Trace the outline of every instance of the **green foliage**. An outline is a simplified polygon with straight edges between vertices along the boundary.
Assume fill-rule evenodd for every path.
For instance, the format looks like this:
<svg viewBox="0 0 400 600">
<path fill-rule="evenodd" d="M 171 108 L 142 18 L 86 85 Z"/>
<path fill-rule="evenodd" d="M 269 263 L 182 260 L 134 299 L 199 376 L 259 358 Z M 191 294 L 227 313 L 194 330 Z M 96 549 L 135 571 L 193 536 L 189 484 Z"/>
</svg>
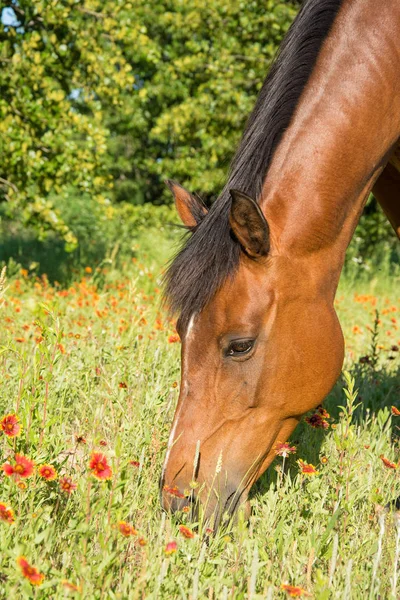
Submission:
<svg viewBox="0 0 400 600">
<path fill-rule="evenodd" d="M 57 231 L 72 249 L 76 243 L 76 237 L 54 209 L 52 199 L 54 195 L 65 198 L 67 188 L 73 186 L 82 191 L 87 191 L 101 202 L 111 183 L 104 166 L 108 134 L 104 121 L 104 109 L 111 106 L 114 111 L 120 104 L 120 94 L 125 90 L 131 90 L 134 80 L 131 70 L 123 55 L 124 45 L 134 45 L 142 36 L 139 25 L 130 19 L 127 12 L 132 5 L 121 0 L 107 2 L 94 0 L 89 2 L 28 0 L 17 2 L 3 2 L 2 6 L 13 10 L 16 20 L 12 26 L 0 25 L 0 153 L 2 158 L 0 177 L 0 201 L 6 202 L 9 215 L 25 224 L 33 224 L 39 228 L 42 235 L 49 229 Z"/>
</svg>

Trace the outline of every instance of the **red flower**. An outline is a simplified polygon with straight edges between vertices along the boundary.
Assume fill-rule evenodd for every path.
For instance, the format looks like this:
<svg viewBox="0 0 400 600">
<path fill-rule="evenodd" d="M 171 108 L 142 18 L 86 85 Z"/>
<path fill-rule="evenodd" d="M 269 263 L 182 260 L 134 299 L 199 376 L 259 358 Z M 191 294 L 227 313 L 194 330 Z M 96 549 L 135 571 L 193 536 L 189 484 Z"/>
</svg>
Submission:
<svg viewBox="0 0 400 600">
<path fill-rule="evenodd" d="M 313 465 L 301 460 L 297 461 L 300 467 L 302 474 L 309 476 L 317 475 L 318 473 L 314 465 Z"/>
<path fill-rule="evenodd" d="M 21 425 L 18 423 L 19 419 L 16 414 L 8 414 L 3 417 L 0 422 L 0 428 L 6 436 L 10 437 L 14 437 L 18 436 L 21 432 Z"/>
<path fill-rule="evenodd" d="M 400 416 L 400 411 L 397 407 L 393 406 L 391 408 L 392 415 L 396 416 Z"/>
<path fill-rule="evenodd" d="M 65 476 L 64 476 L 60 479 L 59 483 L 60 489 L 65 493 L 69 495 L 71 495 L 73 491 L 77 490 L 77 484 L 73 482 L 71 477 Z"/>
<path fill-rule="evenodd" d="M 120 382 L 119 385 L 120 388 L 123 389 L 127 389 L 127 384 L 124 382 Z"/>
<path fill-rule="evenodd" d="M 41 585 L 45 577 L 44 575 L 40 573 L 37 569 L 29 564 L 25 557 L 22 556 L 17 559 L 17 563 L 22 571 L 22 575 L 29 580 L 32 585 Z"/>
<path fill-rule="evenodd" d="M 34 469 L 34 462 L 28 458 L 19 454 L 15 454 L 15 464 L 13 465 L 6 463 L 2 466 L 5 475 L 9 476 L 13 476 L 17 479 L 22 478 L 27 478 L 33 475 Z"/>
<path fill-rule="evenodd" d="M 382 455 L 380 455 L 380 457 L 384 465 L 388 468 L 393 469 L 397 469 L 397 464 L 390 461 Z"/>
<path fill-rule="evenodd" d="M 94 477 L 100 480 L 106 480 L 112 478 L 112 470 L 108 464 L 107 459 L 105 455 L 101 453 L 93 452 L 89 463 L 89 467 Z"/>
<path fill-rule="evenodd" d="M 120 532 L 124 537 L 128 537 L 133 535 L 137 535 L 137 530 L 131 525 L 124 521 L 119 521 L 118 524 L 118 528 Z"/>
<path fill-rule="evenodd" d="M 182 524 L 179 528 L 179 530 L 182 536 L 189 539 L 194 537 L 195 534 L 194 533 L 191 529 L 183 525 Z"/>
<path fill-rule="evenodd" d="M 41 465 L 38 469 L 38 472 L 39 476 L 48 481 L 51 481 L 57 478 L 57 473 L 55 469 L 52 465 L 44 464 L 45 465 Z"/>
<path fill-rule="evenodd" d="M 0 520 L 8 523 L 11 524 L 15 521 L 14 514 L 13 510 L 9 507 L 7 507 L 5 503 L 0 503 Z"/>
<path fill-rule="evenodd" d="M 310 595 L 306 590 L 305 590 L 299 586 L 294 586 L 287 584 L 281 584 L 281 589 L 287 592 L 287 594 L 291 597 L 311 596 Z"/>
<path fill-rule="evenodd" d="M 164 548 L 164 553 L 167 555 L 171 555 L 176 552 L 177 548 L 177 543 L 176 541 L 172 541 L 167 543 L 165 549 Z"/>
<path fill-rule="evenodd" d="M 305 420 L 311 427 L 316 428 L 320 428 L 325 429 L 329 428 L 329 424 L 320 414 L 316 413 L 315 413 L 309 417 L 306 417 Z"/>
<path fill-rule="evenodd" d="M 185 498 L 185 495 L 180 492 L 176 486 L 172 487 L 167 485 L 164 485 L 163 490 L 170 495 L 179 498 Z"/>
<path fill-rule="evenodd" d="M 132 466 L 137 468 L 140 467 L 140 462 L 135 460 L 131 460 L 130 462 L 129 460 L 129 464 Z"/>
<path fill-rule="evenodd" d="M 324 419 L 328 419 L 330 418 L 330 414 L 325 410 L 325 408 L 321 405 L 317 407 L 317 411 L 320 416 Z"/>
<path fill-rule="evenodd" d="M 174 335 L 170 335 L 168 338 L 168 343 L 175 343 L 180 341 L 180 339 L 179 335 L 175 334 Z"/>
<path fill-rule="evenodd" d="M 296 453 L 296 447 L 294 446 L 291 447 L 288 443 L 277 442 L 274 446 L 273 448 L 276 454 L 285 458 L 289 455 L 292 454 Z"/>
</svg>

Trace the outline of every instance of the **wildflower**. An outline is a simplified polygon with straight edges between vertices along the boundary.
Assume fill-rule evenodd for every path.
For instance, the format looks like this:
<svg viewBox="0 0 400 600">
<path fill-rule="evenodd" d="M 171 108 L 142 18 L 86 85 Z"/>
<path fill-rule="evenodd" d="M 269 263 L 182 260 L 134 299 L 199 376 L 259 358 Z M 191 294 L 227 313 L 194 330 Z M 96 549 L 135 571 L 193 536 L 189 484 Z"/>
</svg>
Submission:
<svg viewBox="0 0 400 600">
<path fill-rule="evenodd" d="M 119 388 L 123 389 L 127 389 L 127 384 L 124 382 L 120 382 L 119 384 Z"/>
<path fill-rule="evenodd" d="M 38 469 L 38 472 L 39 476 L 48 481 L 51 481 L 57 478 L 57 473 L 55 469 L 52 465 L 44 464 L 45 465 L 41 465 Z"/>
<path fill-rule="evenodd" d="M 87 440 L 82 436 L 75 436 L 76 441 L 79 445 L 79 443 L 86 444 L 87 442 Z"/>
<path fill-rule="evenodd" d="M 0 520 L 8 523 L 11 524 L 15 521 L 14 514 L 13 510 L 5 504 L 4 503 L 0 503 Z"/>
<path fill-rule="evenodd" d="M 182 536 L 188 539 L 193 538 L 195 534 L 194 533 L 191 529 L 183 525 L 182 524 L 179 528 L 179 530 Z"/>
<path fill-rule="evenodd" d="M 321 405 L 317 407 L 317 411 L 320 416 L 324 419 L 329 419 L 330 417 L 330 415 L 322 405 Z"/>
<path fill-rule="evenodd" d="M 66 580 L 64 580 L 63 579 L 62 584 L 66 589 L 76 592 L 80 592 L 81 590 L 82 589 L 78 586 Z"/>
<path fill-rule="evenodd" d="M 140 466 L 140 462 L 135 460 L 131 460 L 130 462 L 129 460 L 129 464 L 134 467 L 139 468 Z"/>
<path fill-rule="evenodd" d="M 63 344 L 60 343 L 56 345 L 62 354 L 65 354 L 66 352 L 65 348 Z"/>
<path fill-rule="evenodd" d="M 100 440 L 99 443 L 99 445 L 105 447 L 107 446 L 107 442 L 104 440 Z"/>
<path fill-rule="evenodd" d="M 92 268 L 90 266 L 86 266 L 85 269 L 85 273 L 90 274 L 92 273 Z"/>
<path fill-rule="evenodd" d="M 182 512 L 184 513 L 188 513 L 190 512 L 190 508 L 189 506 L 185 506 L 182 508 Z"/>
<path fill-rule="evenodd" d="M 392 415 L 396 416 L 400 416 L 400 411 L 397 407 L 393 406 L 391 406 L 391 409 Z"/>
<path fill-rule="evenodd" d="M 207 536 L 208 535 L 210 535 L 215 531 L 211 528 L 206 528 L 205 532 Z"/>
<path fill-rule="evenodd" d="M 179 498 L 183 498 L 186 496 L 180 492 L 176 486 L 172 487 L 167 485 L 164 485 L 163 490 L 170 495 Z"/>
<path fill-rule="evenodd" d="M 106 480 L 112 478 L 112 470 L 108 464 L 107 459 L 105 455 L 101 453 L 93 452 L 89 463 L 89 467 L 94 477 L 100 480 Z"/>
<path fill-rule="evenodd" d="M 124 537 L 128 537 L 132 535 L 137 535 L 137 530 L 131 525 L 124 521 L 119 521 L 118 523 L 118 527 L 119 531 Z"/>
<path fill-rule="evenodd" d="M 308 463 L 302 460 L 297 461 L 300 467 L 302 474 L 309 476 L 311 476 L 319 474 L 314 465 Z"/>
<path fill-rule="evenodd" d="M 329 428 L 329 423 L 317 413 L 315 413 L 309 417 L 306 417 L 305 420 L 311 427 L 316 428 L 320 428 L 325 429 Z"/>
<path fill-rule="evenodd" d="M 25 557 L 22 556 L 17 559 L 17 563 L 22 571 L 22 575 L 29 580 L 32 585 L 41 585 L 44 579 L 44 575 L 40 573 L 36 567 L 31 566 L 28 562 Z"/>
<path fill-rule="evenodd" d="M 177 543 L 176 541 L 172 541 L 167 543 L 165 549 L 164 548 L 164 552 L 167 556 L 171 555 L 176 552 L 177 548 Z"/>
<path fill-rule="evenodd" d="M 396 469 L 398 465 L 397 464 L 390 461 L 386 458 L 385 459 L 384 455 L 380 455 L 380 457 L 384 465 L 388 468 L 392 469 Z"/>
<path fill-rule="evenodd" d="M 180 339 L 179 335 L 175 334 L 174 335 L 170 335 L 168 338 L 168 343 L 173 344 L 171 343 L 176 343 L 180 341 Z"/>
<path fill-rule="evenodd" d="M 6 476 L 14 476 L 17 480 L 20 478 L 27 478 L 33 475 L 34 469 L 34 462 L 28 458 L 19 454 L 15 454 L 15 463 L 14 465 L 7 463 L 3 464 L 2 468 Z"/>
<path fill-rule="evenodd" d="M 71 495 L 73 491 L 77 490 L 77 484 L 73 482 L 71 477 L 65 476 L 63 476 L 60 480 L 59 482 L 60 490 L 69 495 Z"/>
<path fill-rule="evenodd" d="M 327 464 L 328 462 L 328 458 L 326 456 L 322 456 L 324 457 L 321 457 L 320 462 L 323 464 Z"/>
<path fill-rule="evenodd" d="M 27 488 L 27 484 L 25 482 L 21 481 L 20 480 L 17 484 L 17 487 L 22 490 L 25 490 Z"/>
<path fill-rule="evenodd" d="M 3 417 L 0 422 L 0 428 L 4 433 L 8 437 L 14 437 L 18 436 L 21 432 L 21 425 L 18 423 L 19 419 L 16 414 L 8 414 Z"/>
<path fill-rule="evenodd" d="M 281 589 L 285 591 L 289 596 L 294 598 L 297 597 L 306 596 L 310 596 L 310 594 L 304 589 L 299 586 L 294 586 L 287 584 L 281 584 Z"/>
<path fill-rule="evenodd" d="M 285 459 L 288 455 L 296 453 L 296 448 L 295 446 L 291 446 L 287 443 L 277 442 L 274 446 L 274 450 L 276 454 L 276 455 L 281 456 Z"/>
<path fill-rule="evenodd" d="M 392 347 L 391 345 L 391 351 L 393 352 L 397 352 L 399 351 L 399 347 L 397 345 L 393 345 Z"/>
<path fill-rule="evenodd" d="M 141 537 L 138 541 L 139 545 L 143 547 L 147 545 L 147 542 L 145 538 Z"/>
</svg>

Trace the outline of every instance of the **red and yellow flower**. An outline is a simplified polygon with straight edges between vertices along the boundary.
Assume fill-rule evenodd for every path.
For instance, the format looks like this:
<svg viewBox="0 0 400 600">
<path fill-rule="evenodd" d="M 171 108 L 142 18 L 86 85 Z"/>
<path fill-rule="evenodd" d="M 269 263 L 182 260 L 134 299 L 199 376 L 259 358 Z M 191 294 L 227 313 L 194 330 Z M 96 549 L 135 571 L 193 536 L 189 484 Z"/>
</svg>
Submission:
<svg viewBox="0 0 400 600">
<path fill-rule="evenodd" d="M 33 461 L 21 454 L 16 454 L 14 464 L 6 463 L 1 466 L 6 476 L 14 476 L 17 480 L 21 478 L 27 478 L 33 475 L 35 465 Z"/>
<path fill-rule="evenodd" d="M 89 464 L 89 468 L 91 472 L 94 477 L 100 480 L 106 480 L 112 478 L 112 469 L 108 464 L 106 456 L 104 454 L 97 452 L 93 452 Z"/>
<path fill-rule="evenodd" d="M 77 490 L 77 484 L 73 482 L 72 478 L 67 476 L 64 476 L 60 478 L 59 484 L 61 491 L 69 495 L 71 495 L 73 491 Z"/>
<path fill-rule="evenodd" d="M 391 406 L 391 409 L 392 415 L 396 416 L 400 416 L 400 411 L 397 407 L 393 406 Z"/>
<path fill-rule="evenodd" d="M 303 588 L 299 586 L 295 586 L 287 584 L 281 584 L 281 589 L 285 591 L 288 595 L 289 596 L 295 598 L 305 596 L 310 596 L 310 594 Z"/>
<path fill-rule="evenodd" d="M 31 566 L 28 562 L 25 557 L 22 556 L 17 559 L 17 563 L 21 569 L 23 576 L 29 580 L 32 585 L 41 585 L 45 577 L 42 573 L 40 573 L 36 567 Z"/>
<path fill-rule="evenodd" d="M 311 476 L 319 474 L 320 473 L 316 470 L 315 466 L 300 459 L 300 460 L 297 461 L 300 467 L 301 473 L 307 476 Z"/>
<path fill-rule="evenodd" d="M 119 521 L 118 524 L 118 528 L 120 533 L 125 537 L 129 537 L 133 535 L 137 535 L 137 530 L 131 525 L 125 521 Z"/>
<path fill-rule="evenodd" d="M 385 466 L 385 467 L 395 470 L 393 469 L 397 469 L 398 465 L 397 464 L 392 462 L 383 455 L 380 455 L 380 457 L 382 461 Z"/>
<path fill-rule="evenodd" d="M 51 481 L 57 478 L 57 472 L 53 466 L 48 464 L 43 464 L 38 468 L 38 472 L 39 476 L 48 481 Z"/>
<path fill-rule="evenodd" d="M 306 417 L 305 420 L 311 427 L 316 428 L 326 429 L 329 428 L 329 424 L 319 413 L 315 413 L 309 417 Z"/>
<path fill-rule="evenodd" d="M 15 521 L 14 513 L 12 509 L 5 504 L 4 503 L 0 503 L 0 520 L 8 523 L 11 524 Z"/>
<path fill-rule="evenodd" d="M 164 551 L 164 552 L 167 556 L 171 555 L 177 551 L 177 542 L 175 541 L 171 541 L 166 544 Z"/>
<path fill-rule="evenodd" d="M 7 437 L 15 437 L 21 434 L 21 425 L 19 424 L 19 420 L 18 416 L 12 413 L 4 416 L 0 421 L 0 428 Z"/>
<path fill-rule="evenodd" d="M 177 487 L 176 486 L 172 486 L 164 485 L 163 490 L 168 494 L 175 497 L 180 498 L 185 498 L 185 495 L 179 491 Z"/>
<path fill-rule="evenodd" d="M 182 536 L 188 539 L 193 538 L 195 535 L 193 531 L 191 529 L 184 525 L 179 526 L 179 530 Z"/>
<path fill-rule="evenodd" d="M 296 448 L 295 446 L 291 446 L 287 443 L 277 442 L 274 446 L 273 448 L 276 454 L 276 455 L 281 456 L 285 459 L 288 455 L 296 453 Z"/>
</svg>

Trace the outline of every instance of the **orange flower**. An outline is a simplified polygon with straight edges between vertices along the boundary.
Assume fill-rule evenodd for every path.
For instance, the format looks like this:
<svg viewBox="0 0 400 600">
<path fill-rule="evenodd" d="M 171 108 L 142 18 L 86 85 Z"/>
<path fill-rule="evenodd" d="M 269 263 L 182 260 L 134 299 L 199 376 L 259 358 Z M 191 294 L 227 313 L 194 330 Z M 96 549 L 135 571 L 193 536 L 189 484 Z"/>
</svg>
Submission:
<svg viewBox="0 0 400 600">
<path fill-rule="evenodd" d="M 171 555 L 176 552 L 177 548 L 177 543 L 176 541 L 172 541 L 167 543 L 165 549 L 164 548 L 164 552 L 167 556 Z"/>
<path fill-rule="evenodd" d="M 288 455 L 296 453 L 296 448 L 295 446 L 291 446 L 287 443 L 277 442 L 274 446 L 273 448 L 276 454 L 276 455 L 281 456 L 285 459 Z"/>
<path fill-rule="evenodd" d="M 183 525 L 182 524 L 179 528 L 179 530 L 182 536 L 189 539 L 194 537 L 195 534 L 194 533 L 191 529 Z"/>
<path fill-rule="evenodd" d="M 294 598 L 297 597 L 306 596 L 310 596 L 310 594 L 304 589 L 299 586 L 294 586 L 287 584 L 281 584 L 281 589 L 285 591 L 289 596 Z"/>
<path fill-rule="evenodd" d="M 18 423 L 19 419 L 16 414 L 8 414 L 3 417 L 0 422 L 0 428 L 6 436 L 10 437 L 14 437 L 18 436 L 21 432 L 21 425 Z"/>
<path fill-rule="evenodd" d="M 127 389 L 127 384 L 124 382 L 120 382 L 119 384 L 119 388 L 123 389 Z"/>
<path fill-rule="evenodd" d="M 328 462 L 328 458 L 326 456 L 322 456 L 324 457 L 321 457 L 320 462 L 323 464 L 327 464 Z"/>
<path fill-rule="evenodd" d="M 305 420 L 311 427 L 316 428 L 320 428 L 325 429 L 329 428 L 329 424 L 319 413 L 315 413 L 309 417 L 306 417 Z"/>
<path fill-rule="evenodd" d="M 118 527 L 119 531 L 124 537 L 128 537 L 132 535 L 137 535 L 137 530 L 131 525 L 124 521 L 119 521 L 118 523 Z"/>
<path fill-rule="evenodd" d="M 179 498 L 183 498 L 186 496 L 180 492 L 176 486 L 172 487 L 167 485 L 164 485 L 163 490 L 170 495 Z"/>
<path fill-rule="evenodd" d="M 28 562 L 25 557 L 22 556 L 17 559 L 17 563 L 22 571 L 22 575 L 29 580 L 32 585 L 41 585 L 45 577 L 45 576 L 38 571 L 36 567 L 31 566 Z"/>
<path fill-rule="evenodd" d="M 103 453 L 93 452 L 89 463 L 89 467 L 94 477 L 100 480 L 106 480 L 112 478 L 112 470 L 108 464 L 106 456 Z"/>
<path fill-rule="evenodd" d="M 60 479 L 59 483 L 60 489 L 67 494 L 70 495 L 77 489 L 77 484 L 72 481 L 72 477 L 64 476 Z"/>
<path fill-rule="evenodd" d="M 14 513 L 12 509 L 11 508 L 6 506 L 6 504 L 2 503 L 0 503 L 0 520 L 8 523 L 11 524 L 15 521 Z"/>
<path fill-rule="evenodd" d="M 6 476 L 14 476 L 17 480 L 20 478 L 27 478 L 33 475 L 34 469 L 34 462 L 28 458 L 19 454 L 15 454 L 15 463 L 14 465 L 7 463 L 2 465 L 3 470 Z"/>
<path fill-rule="evenodd" d="M 392 415 L 396 416 L 400 416 L 400 411 L 397 407 L 393 406 L 391 406 L 391 409 Z"/>
<path fill-rule="evenodd" d="M 85 268 L 85 272 L 89 274 L 93 273 L 92 272 L 92 268 L 90 266 L 86 266 Z"/>
<path fill-rule="evenodd" d="M 147 542 L 145 538 L 141 537 L 138 541 L 139 545 L 143 547 L 147 545 Z"/>
<path fill-rule="evenodd" d="M 170 335 L 168 338 L 168 343 L 175 343 L 180 341 L 180 339 L 179 335 L 175 334 L 174 335 Z"/>
<path fill-rule="evenodd" d="M 55 469 L 52 465 L 44 464 L 45 465 L 41 465 L 38 469 L 39 476 L 48 481 L 51 481 L 57 478 L 57 473 Z"/>
<path fill-rule="evenodd" d="M 309 476 L 311 476 L 319 474 L 314 465 L 313 465 L 301 460 L 297 461 L 300 467 L 302 474 Z"/>
<path fill-rule="evenodd" d="M 390 461 L 382 455 L 380 455 L 380 457 L 384 465 L 388 468 L 393 469 L 397 469 L 397 464 Z"/>
</svg>

